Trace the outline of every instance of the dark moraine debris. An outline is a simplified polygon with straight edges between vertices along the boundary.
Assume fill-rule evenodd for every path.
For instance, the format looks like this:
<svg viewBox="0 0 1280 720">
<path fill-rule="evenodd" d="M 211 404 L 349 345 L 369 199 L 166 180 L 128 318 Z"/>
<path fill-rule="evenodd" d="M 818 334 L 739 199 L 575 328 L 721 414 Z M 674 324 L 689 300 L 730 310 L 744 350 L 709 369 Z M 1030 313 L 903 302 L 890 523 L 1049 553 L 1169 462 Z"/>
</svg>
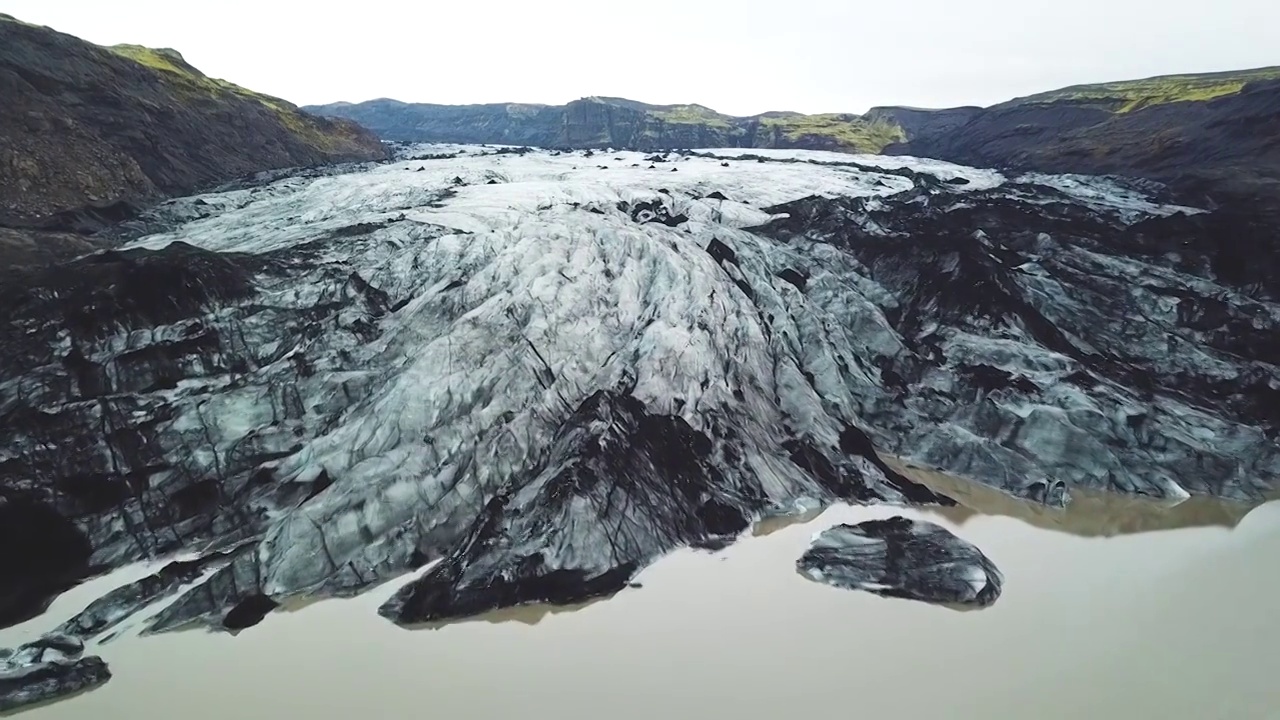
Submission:
<svg viewBox="0 0 1280 720">
<path fill-rule="evenodd" d="M 192 560 L 170 562 L 154 574 L 115 589 L 95 601 L 60 627 L 60 631 L 74 637 L 88 639 L 106 632 L 153 602 L 200 578 L 202 574 L 229 563 L 231 559 L 231 553 L 213 553 L 207 556 Z"/>
<path fill-rule="evenodd" d="M 78 638 L 52 633 L 20 647 L 16 651 L 0 650 L 0 712 L 5 712 L 33 704 L 63 697 L 101 685 L 111 678 L 111 674 L 106 664 L 98 656 L 81 657 L 84 647 Z"/>
<path fill-rule="evenodd" d="M 808 279 L 805 275 L 794 269 L 790 268 L 785 268 L 777 274 L 779 278 L 793 285 L 802 292 L 806 290 Z"/>
<path fill-rule="evenodd" d="M 1033 182 L 964 190 L 909 170 L 861 170 L 909 189 L 876 199 L 809 197 L 764 209 L 768 223 L 748 229 L 699 204 L 700 187 L 630 189 L 610 204 L 550 202 L 509 217 L 461 202 L 450 208 L 497 232 L 493 243 L 439 242 L 446 229 L 416 221 L 377 231 L 400 205 L 396 180 L 344 172 L 324 181 L 382 196 L 372 204 L 317 197 L 300 182 L 247 186 L 262 223 L 245 228 L 240 190 L 166 203 L 138 220 L 190 241 L 104 252 L 48 267 L 0 272 L 0 611 L 0 625 L 39 611 L 67 583 L 144 559 L 202 556 L 113 591 L 64 624 L 62 631 L 86 641 L 128 625 L 152 634 L 194 626 L 231 630 L 256 622 L 274 601 L 354 594 L 409 572 L 420 573 L 380 611 L 399 624 L 434 622 L 527 603 L 573 604 L 622 590 L 649 564 L 675 548 L 723 546 L 755 521 L 843 502 L 947 505 L 951 501 L 894 470 L 894 457 L 1057 506 L 1076 488 L 1180 499 L 1190 493 L 1260 503 L 1280 471 L 1280 310 L 1265 225 L 1231 210 L 1162 216 L 1131 198 L 1114 207 Z M 563 159 L 543 169 L 571 197 L 596 197 L 588 177 L 563 173 Z M 904 542 L 863 538 L 885 568 L 903 574 Z M 311 211 L 333 204 L 350 237 L 307 226 Z M 571 308 L 511 290 L 564 286 Z M 557 248 L 580 248 L 605 262 L 557 264 Z M 443 208 L 458 189 L 443 186 L 420 207 Z M 788 269 L 810 275 L 802 297 L 791 289 Z M 544 222 L 554 233 L 505 232 L 519 225 Z M 639 303 L 619 321 L 612 309 L 622 297 Z M 501 178 L 495 165 L 469 182 Z M 677 213 L 699 208 L 697 223 Z"/>
<path fill-rule="evenodd" d="M 421 578 L 407 585 L 379 610 L 381 614 L 400 624 L 440 621 L 516 605 L 538 603 L 565 605 L 610 595 L 626 587 L 638 570 L 669 550 L 685 545 L 714 546 L 747 530 L 755 510 L 743 490 L 733 486 L 712 460 L 712 441 L 677 417 L 649 414 L 643 404 L 631 397 L 601 391 L 583 403 L 553 445 L 554 453 L 545 464 L 491 499 L 455 550 Z"/>
<path fill-rule="evenodd" d="M 688 217 L 681 213 L 673 214 L 661 200 L 655 200 L 630 204 L 624 202 L 619 204 L 619 210 L 628 213 L 635 222 L 642 223 L 656 222 L 673 228 L 689 221 Z"/>
<path fill-rule="evenodd" d="M 977 548 L 935 524 L 897 517 L 887 520 L 868 521 L 857 525 L 839 525 L 819 535 L 808 550 L 797 562 L 798 571 L 810 579 L 842 588 L 863 590 L 884 596 L 904 598 L 936 603 L 958 604 L 985 607 L 994 603 L 1000 595 L 1003 578 L 996 566 Z"/>
<path fill-rule="evenodd" d="M 393 221 L 388 220 L 376 222 L 362 222 L 339 228 L 334 230 L 329 233 L 330 239 L 337 239 L 367 235 L 391 225 Z"/>
</svg>

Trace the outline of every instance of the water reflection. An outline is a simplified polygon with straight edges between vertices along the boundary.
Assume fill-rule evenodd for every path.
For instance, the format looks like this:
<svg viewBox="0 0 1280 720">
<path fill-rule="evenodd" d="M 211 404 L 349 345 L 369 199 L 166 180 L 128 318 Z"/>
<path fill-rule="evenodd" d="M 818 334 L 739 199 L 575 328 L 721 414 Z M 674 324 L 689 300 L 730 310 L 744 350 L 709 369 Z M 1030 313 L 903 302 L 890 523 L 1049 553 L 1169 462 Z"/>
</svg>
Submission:
<svg viewBox="0 0 1280 720">
<path fill-rule="evenodd" d="M 1280 552 L 1280 502 L 1259 508 L 1192 500 L 1175 507 L 1129 498 L 1079 493 L 1068 512 L 1049 511 L 966 481 L 909 470 L 913 476 L 967 504 L 962 510 L 838 506 L 814 515 L 769 520 L 725 552 L 679 551 L 642 572 L 643 589 L 627 589 L 610 599 L 572 608 L 523 607 L 410 633 L 378 616 L 376 609 L 416 574 L 386 583 L 357 598 L 290 602 L 238 636 L 193 631 L 139 638 L 134 634 L 96 649 L 111 665 L 116 678 L 98 691 L 21 714 L 22 720 L 84 720 L 121 717 L 181 717 L 185 720 L 300 716 L 315 720 L 408 717 L 425 712 L 466 718 L 553 717 L 562 720 L 685 718 L 876 715 L 957 720 L 1076 720 L 1080 718 L 1261 719 L 1277 717 L 1273 658 L 1280 636 L 1272 605 L 1280 592 L 1280 574 L 1269 571 Z M 836 524 L 896 516 L 935 520 L 981 548 L 1006 574 L 1002 598 L 979 614 L 829 588 L 800 577 L 793 568 L 815 533 Z M 140 577 L 146 569 L 129 569 L 104 587 L 75 589 L 55 602 L 46 624 L 54 625 L 127 576 Z M 0 646 L 18 640 L 0 631 Z"/>
<path fill-rule="evenodd" d="M 824 512 L 826 508 L 814 508 L 801 513 L 771 516 L 758 521 L 752 526 L 752 537 L 765 537 L 776 533 L 798 524 L 804 524 L 813 521 Z"/>
<path fill-rule="evenodd" d="M 442 628 L 465 623 L 478 622 L 492 624 L 515 623 L 530 626 L 536 625 L 550 617 L 578 612 L 610 599 L 606 597 L 571 605 L 557 606 L 541 604 L 533 604 L 495 610 L 475 616 L 461 619 L 408 626 L 410 630 L 438 630 Z"/>
</svg>

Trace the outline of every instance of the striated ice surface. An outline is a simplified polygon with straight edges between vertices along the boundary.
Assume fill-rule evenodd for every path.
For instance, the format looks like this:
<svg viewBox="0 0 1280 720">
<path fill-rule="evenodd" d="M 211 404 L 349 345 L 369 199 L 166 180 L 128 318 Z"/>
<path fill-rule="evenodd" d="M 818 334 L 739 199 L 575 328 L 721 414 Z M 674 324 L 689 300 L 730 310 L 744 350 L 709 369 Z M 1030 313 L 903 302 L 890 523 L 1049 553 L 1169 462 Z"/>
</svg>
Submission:
<svg viewBox="0 0 1280 720">
<path fill-rule="evenodd" d="M 186 549 L 203 553 L 115 596 L 135 605 L 178 593 L 151 621 L 156 632 L 195 622 L 241 628 L 290 595 L 352 593 L 404 572 L 421 571 L 382 611 L 398 623 L 437 620 L 525 602 L 567 602 L 612 593 L 649 562 L 678 546 L 727 543 L 754 519 L 837 502 L 948 503 L 889 469 L 875 447 L 1051 504 L 1065 504 L 1074 485 L 1180 499 L 1193 492 L 1253 501 L 1276 475 L 1274 340 L 1280 312 L 1272 301 L 1193 265 L 1135 248 L 1138 219 L 1169 223 L 1162 236 L 1181 246 L 1188 216 L 1104 180 L 1019 178 L 931 161 L 792 151 L 677 153 L 658 163 L 637 152 L 579 153 L 447 146 L 412 148 L 394 163 L 308 172 L 165 203 L 145 220 L 151 231 L 120 250 L 81 260 L 74 272 L 104 278 L 89 298 L 54 276 L 18 303 L 0 377 L 4 487 L 73 519 L 90 540 L 93 562 L 111 565 Z M 121 612 L 109 602 L 80 619 L 87 629 L 120 622 Z"/>
<path fill-rule="evenodd" d="M 809 549 L 797 562 L 797 571 L 811 580 L 841 588 L 861 590 L 884 596 L 929 602 L 987 607 L 999 599 L 1004 578 L 1001 572 L 979 549 L 936 524 L 896 517 L 886 520 L 875 520 L 853 525 L 840 525 L 816 535 Z"/>
</svg>

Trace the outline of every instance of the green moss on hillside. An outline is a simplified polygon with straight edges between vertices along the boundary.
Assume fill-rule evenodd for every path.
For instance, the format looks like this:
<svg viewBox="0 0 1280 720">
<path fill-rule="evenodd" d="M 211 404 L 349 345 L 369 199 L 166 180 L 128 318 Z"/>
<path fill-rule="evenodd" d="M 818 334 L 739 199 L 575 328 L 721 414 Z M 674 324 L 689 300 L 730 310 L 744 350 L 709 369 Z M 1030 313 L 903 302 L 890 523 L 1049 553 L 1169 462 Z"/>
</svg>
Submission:
<svg viewBox="0 0 1280 720">
<path fill-rule="evenodd" d="M 193 81 L 208 80 L 204 75 L 187 64 L 176 51 L 165 49 L 155 49 L 137 45 L 122 44 L 106 48 L 116 54 L 128 58 L 153 69 L 166 71 L 188 77 Z"/>
<path fill-rule="evenodd" d="M 868 121 L 858 116 L 838 114 L 822 114 L 818 115 L 801 115 L 786 117 L 767 117 L 760 120 L 762 128 L 780 132 L 790 141 L 797 142 L 807 137 L 830 138 L 843 147 L 857 152 L 878 153 L 892 143 L 905 141 L 906 137 L 901 127 L 886 121 Z"/>
<path fill-rule="evenodd" d="M 1060 102 L 1081 102 L 1119 113 L 1125 113 L 1151 106 L 1176 102 L 1204 101 L 1239 93 L 1248 82 L 1280 79 L 1280 66 L 1254 70 L 1224 73 L 1167 76 L 1131 81 L 1075 86 L 1056 91 L 1034 95 L 1013 102 L 1023 104 L 1050 104 Z"/>
<path fill-rule="evenodd" d="M 729 129 L 731 125 L 728 118 L 708 108 L 696 105 L 680 105 L 652 113 L 654 116 L 668 123 L 675 124 L 695 124 L 720 129 Z"/>
<path fill-rule="evenodd" d="M 354 132 L 347 133 L 345 126 L 324 121 L 305 114 L 287 101 L 252 91 L 224 80 L 208 77 L 187 63 L 177 51 L 149 48 L 136 45 L 117 45 L 106 49 L 157 72 L 162 79 L 174 87 L 178 96 L 195 103 L 204 98 L 216 101 L 234 97 L 259 104 L 277 116 L 282 125 L 304 142 L 319 150 L 329 152 L 338 150 L 344 141 L 355 136 Z"/>
</svg>

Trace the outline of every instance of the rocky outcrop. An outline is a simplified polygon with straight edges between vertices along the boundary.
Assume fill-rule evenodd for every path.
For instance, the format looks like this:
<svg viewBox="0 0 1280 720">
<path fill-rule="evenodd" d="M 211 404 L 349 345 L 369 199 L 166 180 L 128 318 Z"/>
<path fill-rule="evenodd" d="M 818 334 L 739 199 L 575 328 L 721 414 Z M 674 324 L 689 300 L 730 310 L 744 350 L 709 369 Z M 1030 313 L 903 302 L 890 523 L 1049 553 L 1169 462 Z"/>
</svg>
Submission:
<svg viewBox="0 0 1280 720">
<path fill-rule="evenodd" d="M 63 632 L 89 641 L 144 616 L 148 633 L 198 625 L 237 632 L 296 595 L 351 595 L 401 574 L 420 572 L 380 612 L 399 624 L 437 621 L 527 602 L 569 603 L 619 592 L 646 565 L 679 546 L 721 547 L 755 520 L 838 503 L 950 504 L 887 463 L 876 448 L 983 482 L 1006 493 L 1062 505 L 1078 487 L 1174 498 L 1195 493 L 1258 502 L 1279 473 L 1275 281 L 1236 261 L 1222 228 L 1251 228 L 1249 215 L 1173 207 L 1141 189 L 1098 178 L 1013 177 L 940 163 L 825 155 L 643 154 L 415 148 L 399 163 L 305 171 L 166 202 L 131 223 L 140 237 L 121 248 L 46 268 L 9 271 L 0 282 L 0 511 L 27 521 L 0 524 L 7 623 L 40 611 L 69 581 L 135 560 L 182 554 L 149 577 L 116 590 L 59 624 Z"/>
<path fill-rule="evenodd" d="M 357 121 L 388 140 L 411 142 L 516 144 L 550 148 L 616 148 L 646 151 L 682 148 L 797 148 L 852 152 L 877 152 L 890 143 L 905 139 L 900 129 L 887 114 L 864 117 L 852 114 L 805 115 L 797 113 L 769 113 L 748 117 L 728 116 L 699 105 L 651 105 L 620 98 L 588 97 L 560 106 L 509 104 L 454 106 L 406 103 L 387 99 L 306 107 L 312 113 Z"/>
<path fill-rule="evenodd" d="M 982 607 L 993 604 L 1001 593 L 1003 577 L 1000 571 L 979 549 L 936 524 L 896 517 L 850 525 L 841 525 L 821 533 L 797 563 L 797 571 L 812 580 L 841 588 L 861 590 L 884 596 L 935 603 Z"/>
<path fill-rule="evenodd" d="M 0 16 L 0 157 L 0 227 L 80 231 L 118 220 L 130 204 L 181 194 L 264 169 L 384 158 L 387 152 L 376 137 L 351 122 L 321 118 L 301 111 L 293 105 L 207 76 L 185 62 L 176 51 L 126 46 L 103 48 L 50 29 Z M 59 236 L 23 234 L 23 239 L 36 244 L 59 244 Z"/>
</svg>

